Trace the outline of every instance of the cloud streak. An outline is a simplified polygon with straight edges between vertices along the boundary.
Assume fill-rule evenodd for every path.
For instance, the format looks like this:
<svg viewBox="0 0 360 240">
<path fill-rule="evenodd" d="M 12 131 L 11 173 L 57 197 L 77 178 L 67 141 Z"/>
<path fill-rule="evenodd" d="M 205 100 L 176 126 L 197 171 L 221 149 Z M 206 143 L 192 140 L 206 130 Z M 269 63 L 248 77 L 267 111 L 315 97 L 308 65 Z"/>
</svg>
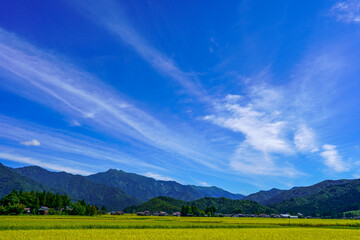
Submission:
<svg viewBox="0 0 360 240">
<path fill-rule="evenodd" d="M 322 146 L 323 150 L 324 151 L 319 154 L 325 159 L 325 164 L 331 169 L 337 172 L 341 172 L 348 171 L 349 169 L 348 165 L 344 162 L 343 161 L 341 157 L 338 153 L 336 149 L 336 146 L 327 144 Z"/>
<path fill-rule="evenodd" d="M 89 175 L 93 173 L 76 169 L 72 167 L 66 167 L 59 165 L 51 163 L 49 163 L 44 160 L 34 159 L 34 158 L 22 156 L 17 154 L 5 153 L 1 152 L 0 155 L 0 159 L 3 159 L 20 163 L 24 163 L 26 164 L 40 166 L 49 169 L 57 171 L 64 171 L 69 173 L 85 175 Z"/>
<path fill-rule="evenodd" d="M 33 139 L 33 140 L 22 142 L 19 143 L 26 146 L 39 146 L 41 145 L 39 141 L 37 139 Z"/>
<path fill-rule="evenodd" d="M 360 24 L 360 1 L 358 0 L 349 0 L 345 1 L 340 1 L 335 4 L 330 10 L 330 15 L 335 17 L 339 22 Z"/>
<path fill-rule="evenodd" d="M 104 165 L 104 161 L 112 163 L 135 167 L 140 169 L 144 167 L 159 170 L 164 170 L 163 168 L 144 162 L 128 154 L 118 150 L 114 147 L 107 147 L 104 142 L 85 136 L 77 134 L 72 134 L 68 132 L 60 132 L 57 130 L 42 127 L 21 122 L 11 118 L 4 117 L 0 115 L 0 139 L 6 141 L 10 141 L 14 143 L 19 142 L 19 139 L 26 138 L 34 138 L 38 139 L 42 142 L 41 149 L 37 149 L 37 152 L 44 152 L 63 155 L 73 159 L 79 159 L 75 162 L 73 162 L 74 165 L 81 164 L 80 159 L 91 159 L 92 165 L 88 165 L 87 168 L 93 166 L 94 168 L 98 164 Z M 16 149 L 17 152 L 22 151 L 21 147 Z M 37 153 L 34 149 L 30 152 Z M 61 162 L 65 159 L 61 158 Z M 32 143 L 34 141 L 28 141 Z"/>
<path fill-rule="evenodd" d="M 93 127 L 98 131 L 104 132 L 122 140 L 130 138 L 141 143 L 175 154 L 184 156 L 203 165 L 213 169 L 217 169 L 216 158 L 210 156 L 206 153 L 199 152 L 195 139 L 191 140 L 171 130 L 152 116 L 134 106 L 118 96 L 116 92 L 88 73 L 79 70 L 74 66 L 56 57 L 38 49 L 1 29 L 0 32 L 0 66 L 11 77 L 1 83 L 3 87 L 18 94 L 51 107 L 72 119 L 76 119 L 77 125 L 84 123 Z"/>
<path fill-rule="evenodd" d="M 195 74 L 185 72 L 179 68 L 173 60 L 158 50 L 150 44 L 149 44 L 147 40 L 141 36 L 127 19 L 126 15 L 119 4 L 112 0 L 108 0 L 100 2 L 94 0 L 85 2 L 77 0 L 76 5 L 82 14 L 83 14 L 93 21 L 94 23 L 99 24 L 120 40 L 132 47 L 136 53 L 153 67 L 157 71 L 165 76 L 170 78 L 178 83 L 188 91 L 191 95 L 195 96 L 200 100 L 206 102 L 211 102 L 211 100 L 206 92 L 199 82 Z M 72 0 L 71 5 L 74 5 Z"/>
<path fill-rule="evenodd" d="M 176 181 L 173 178 L 167 177 L 159 174 L 148 172 L 144 174 L 144 176 L 156 179 L 156 180 L 169 181 Z"/>
</svg>

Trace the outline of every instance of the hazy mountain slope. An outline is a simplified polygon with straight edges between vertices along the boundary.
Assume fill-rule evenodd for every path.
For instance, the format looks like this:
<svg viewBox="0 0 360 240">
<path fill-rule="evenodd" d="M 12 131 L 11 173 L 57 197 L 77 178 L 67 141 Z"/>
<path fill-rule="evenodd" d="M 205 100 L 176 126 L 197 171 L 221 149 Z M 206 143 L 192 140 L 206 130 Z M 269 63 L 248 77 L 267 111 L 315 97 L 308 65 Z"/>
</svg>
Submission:
<svg viewBox="0 0 360 240">
<path fill-rule="evenodd" d="M 254 193 L 244 197 L 243 200 L 249 200 L 257 202 L 261 204 L 265 204 L 263 203 L 265 202 L 286 190 L 282 190 L 274 188 L 273 189 L 266 191 L 263 190 L 256 193 Z"/>
<path fill-rule="evenodd" d="M 231 198 L 239 199 L 244 196 L 240 194 L 233 194 L 231 193 L 216 187 L 201 187 L 189 185 L 183 185 L 173 181 L 162 181 L 132 173 L 128 173 L 121 170 L 110 169 L 106 172 L 99 173 L 88 176 L 89 179 L 95 182 L 106 184 L 106 185 L 119 188 L 131 196 L 138 198 L 145 201 L 158 196 L 165 196 L 188 201 L 194 200 L 208 196 L 213 197 L 221 197 L 223 196 Z"/>
<path fill-rule="evenodd" d="M 48 187 L 29 178 L 23 176 L 18 173 L 13 171 L 12 169 L 5 166 L 0 163 L 0 198 L 8 194 L 13 190 L 18 190 L 22 189 L 24 191 L 32 191 L 32 190 L 36 191 L 51 190 L 50 187 Z"/>
<path fill-rule="evenodd" d="M 279 203 L 286 200 L 294 198 L 299 198 L 311 195 L 316 193 L 330 186 L 338 185 L 349 182 L 354 180 L 327 180 L 310 186 L 304 187 L 295 187 L 289 190 L 281 190 L 274 188 L 270 190 L 266 191 L 260 191 L 256 193 L 247 196 L 242 199 L 246 200 L 250 200 L 255 201 L 261 204 L 267 205 Z"/>
<path fill-rule="evenodd" d="M 235 200 L 243 199 L 244 197 L 244 195 L 240 194 L 235 194 L 224 190 L 220 188 L 215 186 L 208 187 L 189 185 L 193 188 L 202 193 L 203 193 L 204 197 L 214 197 L 216 198 L 223 197 Z"/>
<path fill-rule="evenodd" d="M 102 184 L 93 182 L 84 176 L 76 175 L 63 172 L 51 172 L 36 166 L 29 166 L 31 167 L 17 168 L 13 170 L 18 173 L 48 186 L 62 190 L 69 195 L 72 200 L 79 200 L 83 199 L 87 202 L 100 206 L 104 205 L 110 209 L 121 209 L 130 205 L 141 203 L 139 200 L 128 195 L 119 189 Z"/>
<path fill-rule="evenodd" d="M 265 201 L 262 204 L 268 205 L 273 204 L 279 203 L 286 200 L 293 198 L 299 198 L 315 194 L 326 188 L 330 186 L 339 185 L 353 181 L 354 180 L 326 180 L 311 186 L 303 187 L 299 187 L 293 188 L 289 190 L 284 191 Z"/>
<path fill-rule="evenodd" d="M 310 195 L 300 198 L 292 198 L 284 201 L 280 203 L 269 205 L 281 212 L 291 212 L 295 213 L 300 212 L 307 215 L 319 216 L 342 217 L 342 213 L 347 211 L 360 209 L 360 178 L 359 180 L 345 181 L 341 184 L 331 185 L 325 188 L 314 194 Z"/>
</svg>

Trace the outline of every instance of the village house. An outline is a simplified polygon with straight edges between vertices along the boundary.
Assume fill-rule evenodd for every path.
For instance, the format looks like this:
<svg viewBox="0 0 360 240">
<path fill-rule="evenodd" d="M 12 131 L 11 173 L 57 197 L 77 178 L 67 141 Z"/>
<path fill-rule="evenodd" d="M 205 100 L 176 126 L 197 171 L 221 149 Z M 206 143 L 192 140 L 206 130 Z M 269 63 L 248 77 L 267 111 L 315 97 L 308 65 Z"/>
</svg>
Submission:
<svg viewBox="0 0 360 240">
<path fill-rule="evenodd" d="M 181 215 L 181 213 L 179 212 L 175 212 L 171 215 L 173 216 L 177 216 L 180 217 Z"/>
<path fill-rule="evenodd" d="M 280 217 L 283 218 L 300 218 L 297 216 L 293 216 L 287 213 L 285 214 L 280 214 Z"/>
<path fill-rule="evenodd" d="M 49 213 L 49 208 L 45 206 L 41 206 L 38 210 L 39 215 L 48 215 Z"/>
<path fill-rule="evenodd" d="M 25 208 L 24 210 L 24 214 L 31 214 L 31 209 L 29 208 Z"/>
<path fill-rule="evenodd" d="M 156 212 L 152 214 L 155 216 L 168 216 L 168 213 L 167 213 L 163 211 L 159 211 L 161 212 Z"/>
<path fill-rule="evenodd" d="M 137 212 L 137 216 L 145 216 L 145 212 Z"/>
</svg>

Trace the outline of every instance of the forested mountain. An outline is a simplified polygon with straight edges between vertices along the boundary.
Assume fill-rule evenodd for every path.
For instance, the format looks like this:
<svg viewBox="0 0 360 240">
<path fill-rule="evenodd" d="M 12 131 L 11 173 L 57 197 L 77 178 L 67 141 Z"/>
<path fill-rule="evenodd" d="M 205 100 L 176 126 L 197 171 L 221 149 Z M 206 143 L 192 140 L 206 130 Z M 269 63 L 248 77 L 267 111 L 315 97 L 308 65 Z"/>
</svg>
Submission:
<svg viewBox="0 0 360 240">
<path fill-rule="evenodd" d="M 148 210 L 153 211 L 180 211 L 183 205 L 192 205 L 202 209 L 211 206 L 215 206 L 219 212 L 225 213 L 236 212 L 250 213 L 271 212 L 275 209 L 279 212 L 302 213 L 306 215 L 340 217 L 343 212 L 360 209 L 360 180 L 330 180 L 306 187 L 298 187 L 287 190 L 272 189 L 268 191 L 262 191 L 248 196 L 241 200 L 234 200 L 223 197 L 218 198 L 205 196 L 227 196 L 240 198 L 241 195 L 233 194 L 216 187 L 201 187 L 189 185 L 182 185 L 173 181 L 160 181 L 150 178 L 117 170 L 111 170 L 86 177 L 62 172 L 51 172 L 36 166 L 13 169 L 0 164 L 0 197 L 9 194 L 13 189 L 27 191 L 50 191 L 54 193 L 66 194 L 75 201 L 83 199 L 91 204 L 101 206 L 105 205 L 109 210 L 126 208 L 128 212 Z M 148 202 L 140 204 L 144 199 L 152 198 Z M 156 197 L 159 195 L 165 195 L 168 197 Z M 259 203 L 269 206 L 268 207 L 258 204 Z"/>
<path fill-rule="evenodd" d="M 243 200 L 249 200 L 257 202 L 261 204 L 263 204 L 270 199 L 271 199 L 283 192 L 287 190 L 282 190 L 274 188 L 273 189 L 266 191 L 262 190 L 256 193 L 254 193 L 244 197 Z"/>
<path fill-rule="evenodd" d="M 146 202 L 139 205 L 136 205 L 130 206 L 124 209 L 124 212 L 129 213 L 135 213 L 141 211 L 145 211 L 147 210 L 151 212 L 164 211 L 168 213 L 170 213 L 181 210 L 182 205 L 186 205 L 188 203 L 185 201 L 176 199 L 169 197 L 165 197 L 159 196 L 161 197 L 157 197 L 153 198 Z"/>
<path fill-rule="evenodd" d="M 70 174 L 65 172 L 51 172 L 39 167 L 33 166 L 28 167 L 16 168 L 14 171 L 35 181 L 46 185 L 50 187 L 62 190 L 69 195 L 70 198 L 76 201 L 82 199 L 91 204 L 100 206 L 105 205 L 109 209 L 121 209 L 130 205 L 141 203 L 140 200 L 130 196 L 124 192 L 117 188 L 94 182 L 83 176 Z"/>
<path fill-rule="evenodd" d="M 204 187 L 189 185 L 183 185 L 173 181 L 162 181 L 132 173 L 128 173 L 121 170 L 110 169 L 108 171 L 88 176 L 89 179 L 95 182 L 118 188 L 122 190 L 131 196 L 136 197 L 144 201 L 146 201 L 152 198 L 160 196 L 165 196 L 188 201 L 199 199 L 205 197 L 225 197 L 233 199 L 240 199 L 245 196 L 238 194 L 234 194 L 216 187 Z"/>
<path fill-rule="evenodd" d="M 204 210 L 209 207 L 214 206 L 217 210 L 217 212 L 226 213 L 275 213 L 275 210 L 257 203 L 253 201 L 245 200 L 234 200 L 222 197 L 220 198 L 214 198 L 208 197 L 200 199 L 193 201 L 185 202 L 187 201 L 178 200 L 168 197 L 158 197 L 151 199 L 147 202 L 136 206 L 131 206 L 124 209 L 125 212 L 134 212 L 143 211 L 147 210 L 151 212 L 161 211 L 165 211 L 169 213 L 176 211 L 181 211 L 181 207 L 184 205 L 197 206 L 199 209 Z"/>
<path fill-rule="evenodd" d="M 295 187 L 289 190 L 272 189 L 268 191 L 261 191 L 243 198 L 249 200 L 253 200 L 259 203 L 266 205 L 275 204 L 287 200 L 294 198 L 299 198 L 312 195 L 319 192 L 324 189 L 330 186 L 340 185 L 346 183 L 353 181 L 354 180 L 326 180 L 311 186 L 303 187 Z"/>
<path fill-rule="evenodd" d="M 8 194 L 13 190 L 18 190 L 29 191 L 33 191 L 31 190 L 37 191 L 50 190 L 50 187 L 46 186 L 35 181 L 29 178 L 23 176 L 13 171 L 12 169 L 5 166 L 0 163 L 0 198 Z"/>
<path fill-rule="evenodd" d="M 342 217 L 343 212 L 360 209 L 360 179 L 356 180 L 345 180 L 341 185 L 337 180 L 337 184 L 333 185 L 330 185 L 314 194 L 310 195 L 300 198 L 292 198 L 284 201 L 280 203 L 269 205 L 281 212 L 290 212 L 295 213 L 300 212 L 307 215 L 317 216 Z"/>
</svg>

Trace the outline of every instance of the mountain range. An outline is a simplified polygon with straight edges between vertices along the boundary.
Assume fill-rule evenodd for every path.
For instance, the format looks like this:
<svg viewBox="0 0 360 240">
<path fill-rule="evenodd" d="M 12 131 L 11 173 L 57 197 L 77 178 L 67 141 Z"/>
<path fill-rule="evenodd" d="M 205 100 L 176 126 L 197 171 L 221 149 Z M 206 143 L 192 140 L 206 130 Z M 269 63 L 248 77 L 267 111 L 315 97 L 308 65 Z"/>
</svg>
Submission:
<svg viewBox="0 0 360 240">
<path fill-rule="evenodd" d="M 244 195 L 238 194 L 234 194 L 217 187 L 206 187 L 190 185 L 183 185 L 173 181 L 162 181 L 132 173 L 128 173 L 121 170 L 110 169 L 108 171 L 88 176 L 87 178 L 94 182 L 106 184 L 106 185 L 118 188 L 130 195 L 135 196 L 141 200 L 146 201 L 152 198 L 160 196 L 165 196 L 186 201 L 190 201 L 206 197 L 225 197 L 231 199 L 240 199 L 244 197 Z"/>
<path fill-rule="evenodd" d="M 310 195 L 315 194 L 328 187 L 333 186 L 340 185 L 352 182 L 353 180 L 327 180 L 321 182 L 314 185 L 303 187 L 295 187 L 289 190 L 282 190 L 274 188 L 268 191 L 260 191 L 256 193 L 247 196 L 242 199 L 246 200 L 250 200 L 255 201 L 261 204 L 267 205 L 276 204 L 288 199 L 305 197 Z"/>
<path fill-rule="evenodd" d="M 69 195 L 74 201 L 83 199 L 87 202 L 100 206 L 105 206 L 109 209 L 122 209 L 128 206 L 141 203 L 155 197 L 162 196 L 171 197 L 187 201 L 190 201 L 205 197 L 225 197 L 233 199 L 240 199 L 245 196 L 238 194 L 234 194 L 217 187 L 205 187 L 189 185 L 183 185 L 173 181 L 162 181 L 136 174 L 124 172 L 125 171 L 111 169 L 107 171 L 88 176 L 75 175 L 64 172 L 52 172 L 37 166 L 31 166 L 19 168 L 10 168 L 5 166 L 0 163 L 0 197 L 4 196 L 9 193 L 14 189 L 28 191 L 43 191 L 43 190 L 56 192 Z"/>
<path fill-rule="evenodd" d="M 348 180 L 327 180 L 307 187 L 297 187 L 287 190 L 273 189 L 266 191 L 262 191 L 246 196 L 229 192 L 217 187 L 206 187 L 190 185 L 183 185 L 174 181 L 162 181 L 136 174 L 113 169 L 87 176 L 75 175 L 64 172 L 54 172 L 35 166 L 16 168 L 10 168 L 0 164 L 0 198 L 11 192 L 13 189 L 27 191 L 50 191 L 68 195 L 74 201 L 83 199 L 88 202 L 100 206 L 106 206 L 109 210 L 124 209 L 132 211 L 152 206 L 156 205 L 178 210 L 181 203 L 199 204 L 195 201 L 203 198 L 202 202 L 210 201 L 221 209 L 218 201 L 226 205 L 239 204 L 238 200 L 259 204 L 254 209 L 265 209 L 270 208 L 283 213 L 287 212 L 294 213 L 300 212 L 307 215 L 338 217 L 345 211 L 360 210 L 360 179 Z M 169 198 L 159 198 L 160 196 Z M 259 208 L 259 205 L 265 208 Z"/>
</svg>

